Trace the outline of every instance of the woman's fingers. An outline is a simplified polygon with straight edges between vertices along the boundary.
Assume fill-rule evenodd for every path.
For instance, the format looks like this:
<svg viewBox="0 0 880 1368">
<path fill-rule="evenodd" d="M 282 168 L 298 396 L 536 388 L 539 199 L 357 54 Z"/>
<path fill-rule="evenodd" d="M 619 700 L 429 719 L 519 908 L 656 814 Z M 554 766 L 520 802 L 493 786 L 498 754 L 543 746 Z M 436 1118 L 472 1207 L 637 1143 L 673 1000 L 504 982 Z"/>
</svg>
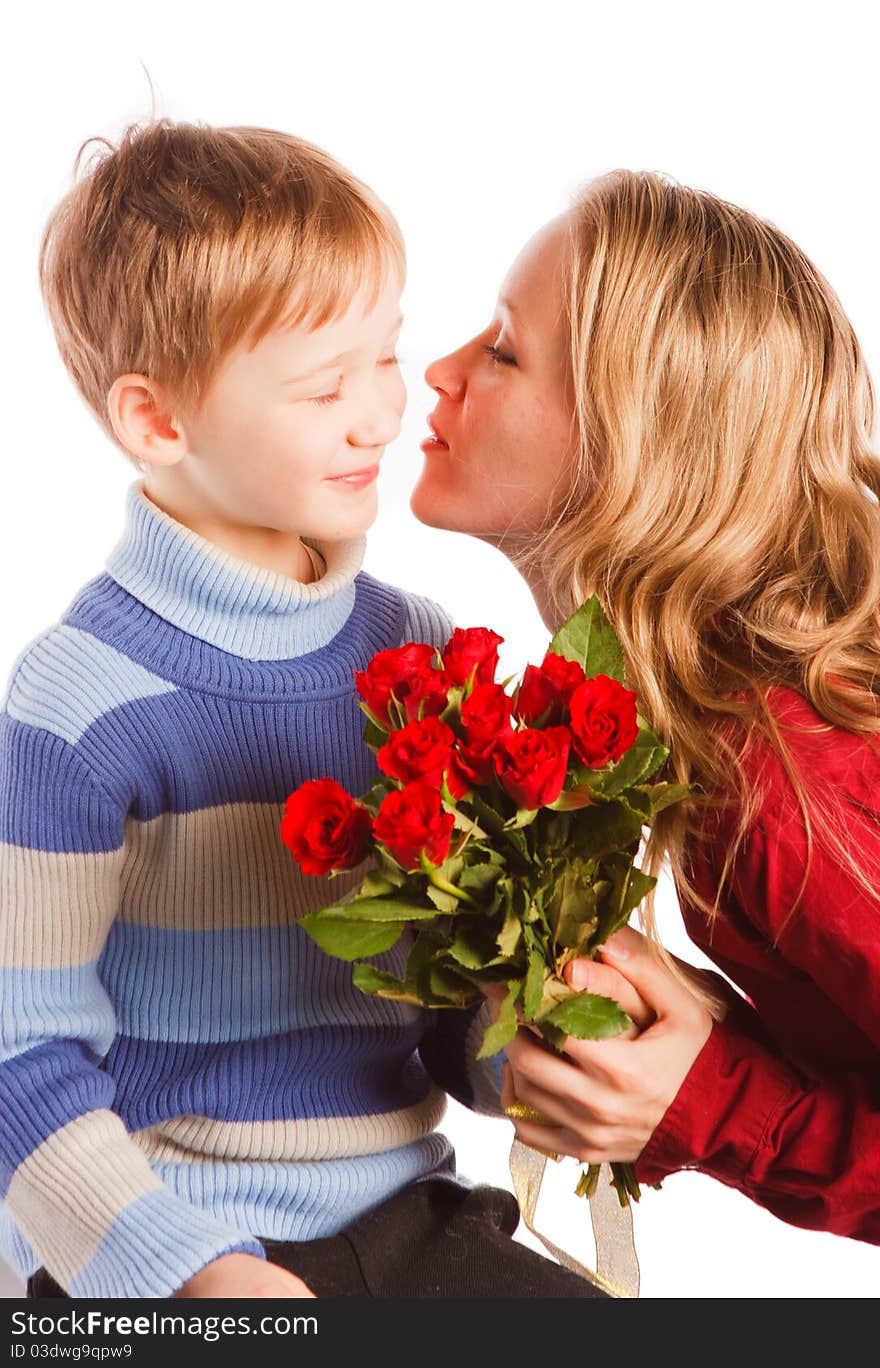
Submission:
<svg viewBox="0 0 880 1368">
<path fill-rule="evenodd" d="M 579 992 L 585 991 L 613 999 L 634 1022 L 634 1028 L 629 1028 L 619 1039 L 630 1038 L 651 1025 L 657 1018 L 650 1006 L 642 997 L 632 983 L 610 964 L 584 959 L 572 960 L 564 969 L 564 980 Z"/>
</svg>

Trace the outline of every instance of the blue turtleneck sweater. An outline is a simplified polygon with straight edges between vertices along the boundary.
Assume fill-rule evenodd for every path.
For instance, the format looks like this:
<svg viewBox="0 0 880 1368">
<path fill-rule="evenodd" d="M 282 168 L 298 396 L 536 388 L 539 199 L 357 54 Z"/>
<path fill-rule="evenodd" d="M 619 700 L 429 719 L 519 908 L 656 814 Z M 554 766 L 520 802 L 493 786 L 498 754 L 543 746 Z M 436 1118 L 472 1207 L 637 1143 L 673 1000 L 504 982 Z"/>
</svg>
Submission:
<svg viewBox="0 0 880 1368">
<path fill-rule="evenodd" d="M 440 608 L 362 573 L 364 541 L 321 545 L 326 572 L 309 586 L 231 556 L 159 510 L 137 482 L 128 489 L 126 529 L 102 573 L 85 585 L 59 620 L 26 646 L 14 665 L 0 712 L 0 1165 L 3 1253 L 25 1278 L 41 1263 L 74 1297 L 167 1297 L 210 1260 L 234 1250 L 264 1255 L 257 1238 L 298 1241 L 332 1234 L 413 1180 L 456 1169 L 450 1142 L 436 1130 L 450 1093 L 476 1111 L 500 1116 L 498 1060 L 475 1062 L 487 1011 L 430 1011 L 362 994 L 351 985 L 351 966 L 323 954 L 295 922 L 303 913 L 340 897 L 361 872 L 328 881 L 302 875 L 279 836 L 285 796 L 307 778 L 331 774 L 354 795 L 366 791 L 375 773 L 352 680 L 374 653 L 412 639 L 443 645 L 452 627 Z M 411 936 L 374 961 L 401 975 Z"/>
</svg>

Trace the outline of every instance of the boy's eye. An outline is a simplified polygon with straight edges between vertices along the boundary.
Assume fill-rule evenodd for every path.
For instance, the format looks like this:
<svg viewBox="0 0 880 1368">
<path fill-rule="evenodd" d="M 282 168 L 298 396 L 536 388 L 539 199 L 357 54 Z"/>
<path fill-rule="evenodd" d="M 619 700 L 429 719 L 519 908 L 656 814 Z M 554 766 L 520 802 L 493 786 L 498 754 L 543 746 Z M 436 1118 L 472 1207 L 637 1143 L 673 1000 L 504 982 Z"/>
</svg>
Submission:
<svg viewBox="0 0 880 1368">
<path fill-rule="evenodd" d="M 342 398 L 342 390 L 338 388 L 335 392 L 325 395 L 312 397 L 312 402 L 319 404 L 327 404 L 338 401 Z"/>
<path fill-rule="evenodd" d="M 400 357 L 396 354 L 392 356 L 384 359 L 379 364 L 386 366 L 395 366 L 400 364 Z"/>
<path fill-rule="evenodd" d="M 483 351 L 494 361 L 500 364 L 515 366 L 516 362 L 514 358 L 499 351 L 496 346 L 489 344 L 484 344 Z"/>
</svg>

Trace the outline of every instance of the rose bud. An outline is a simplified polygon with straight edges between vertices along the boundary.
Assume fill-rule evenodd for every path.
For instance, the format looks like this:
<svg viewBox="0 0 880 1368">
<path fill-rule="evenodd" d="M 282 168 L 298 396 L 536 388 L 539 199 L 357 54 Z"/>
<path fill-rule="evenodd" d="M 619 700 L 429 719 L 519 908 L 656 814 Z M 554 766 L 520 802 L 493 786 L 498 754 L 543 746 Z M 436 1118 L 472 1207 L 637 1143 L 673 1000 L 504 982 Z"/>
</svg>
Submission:
<svg viewBox="0 0 880 1368">
<path fill-rule="evenodd" d="M 554 727 L 541 730 L 528 728 L 513 732 L 509 737 L 502 738 L 495 751 L 494 761 L 499 783 L 520 809 L 535 809 L 555 801 L 562 790 L 566 777 L 571 738 L 567 727 Z"/>
<path fill-rule="evenodd" d="M 391 728 L 399 725 L 396 715 L 389 712 L 393 694 L 404 709 L 407 720 L 417 719 L 421 710 L 423 716 L 438 715 L 447 705 L 447 684 L 442 671 L 435 668 L 436 651 L 428 644 L 408 643 L 400 647 L 376 653 L 369 662 L 365 671 L 354 673 L 357 692 L 380 723 Z"/>
<path fill-rule="evenodd" d="M 306 782 L 288 796 L 284 815 L 280 824 L 282 840 L 290 849 L 304 873 L 312 875 L 324 875 L 333 870 L 353 868 L 365 858 L 370 849 L 372 824 L 370 813 L 358 803 L 334 779 L 324 778 Z"/>
<path fill-rule="evenodd" d="M 455 628 L 443 652 L 443 666 L 449 684 L 466 686 L 476 670 L 474 683 L 485 684 L 493 682 L 498 663 L 498 647 L 505 639 L 490 629 L 482 628 L 459 629 Z"/>
<path fill-rule="evenodd" d="M 383 801 L 373 825 L 374 838 L 385 846 L 402 868 L 408 871 L 419 868 L 422 852 L 435 865 L 442 863 L 449 851 L 454 823 L 453 815 L 443 809 L 439 792 L 429 784 L 419 780 L 387 795 Z"/>
<path fill-rule="evenodd" d="M 407 783 L 420 779 L 438 789 L 444 772 L 450 771 L 452 750 L 455 742 L 454 732 L 437 717 L 430 717 L 420 721 L 411 722 L 401 729 L 392 733 L 388 741 L 377 753 L 377 764 L 385 774 Z M 453 796 L 460 797 L 465 790 L 451 773 L 446 781 Z"/>
<path fill-rule="evenodd" d="M 600 674 L 594 678 L 585 680 L 573 693 L 569 702 L 572 742 L 575 752 L 585 765 L 595 769 L 618 761 L 638 737 L 637 695 L 606 675 Z"/>
<path fill-rule="evenodd" d="M 559 724 L 566 720 L 566 706 L 575 688 L 584 681 L 584 670 L 578 662 L 570 661 L 554 653 L 547 652 L 541 667 L 527 666 L 516 698 L 515 711 L 518 717 L 530 724 L 534 724 L 543 718 L 543 724 Z"/>
</svg>

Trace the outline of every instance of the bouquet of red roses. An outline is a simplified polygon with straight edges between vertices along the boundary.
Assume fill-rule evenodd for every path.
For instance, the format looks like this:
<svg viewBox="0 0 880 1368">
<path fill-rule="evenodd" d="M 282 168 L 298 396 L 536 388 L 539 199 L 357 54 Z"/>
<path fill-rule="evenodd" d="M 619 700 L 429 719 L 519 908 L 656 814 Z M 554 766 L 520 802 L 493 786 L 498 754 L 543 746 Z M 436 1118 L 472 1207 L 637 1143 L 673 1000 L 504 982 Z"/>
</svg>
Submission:
<svg viewBox="0 0 880 1368">
<path fill-rule="evenodd" d="M 429 1007 L 465 1007 L 482 1000 L 479 984 L 502 984 L 506 991 L 495 1022 L 486 1029 L 478 1058 L 496 1053 L 511 1040 L 521 1022 L 534 1024 L 548 1043 L 561 1052 L 567 1036 L 595 1039 L 615 1036 L 632 1023 L 612 999 L 570 988 L 562 977 L 563 966 L 574 957 L 594 957 L 600 945 L 622 926 L 656 881 L 635 866 L 643 830 L 657 811 L 683 798 L 693 786 L 648 782 L 669 754 L 637 711 L 636 695 L 624 686 L 624 653 L 595 595 L 562 626 L 539 667 L 529 665 L 512 693 L 495 679 L 501 637 L 487 628 L 456 629 L 443 651 L 415 642 L 376 654 L 355 681 L 367 719 L 365 738 L 383 776 L 358 800 L 329 777 L 306 782 L 288 797 L 280 834 L 306 874 L 332 875 L 372 857 L 372 869 L 345 899 L 307 915 L 299 923 L 324 951 L 355 963 L 354 983 L 364 991 Z M 393 946 L 407 928 L 416 933 L 402 980 L 365 961 Z M 613 1164 L 612 1175 L 622 1204 L 640 1195 L 631 1164 Z M 576 1191 L 589 1195 L 594 1189 L 599 1167 L 588 1168 Z"/>
</svg>

